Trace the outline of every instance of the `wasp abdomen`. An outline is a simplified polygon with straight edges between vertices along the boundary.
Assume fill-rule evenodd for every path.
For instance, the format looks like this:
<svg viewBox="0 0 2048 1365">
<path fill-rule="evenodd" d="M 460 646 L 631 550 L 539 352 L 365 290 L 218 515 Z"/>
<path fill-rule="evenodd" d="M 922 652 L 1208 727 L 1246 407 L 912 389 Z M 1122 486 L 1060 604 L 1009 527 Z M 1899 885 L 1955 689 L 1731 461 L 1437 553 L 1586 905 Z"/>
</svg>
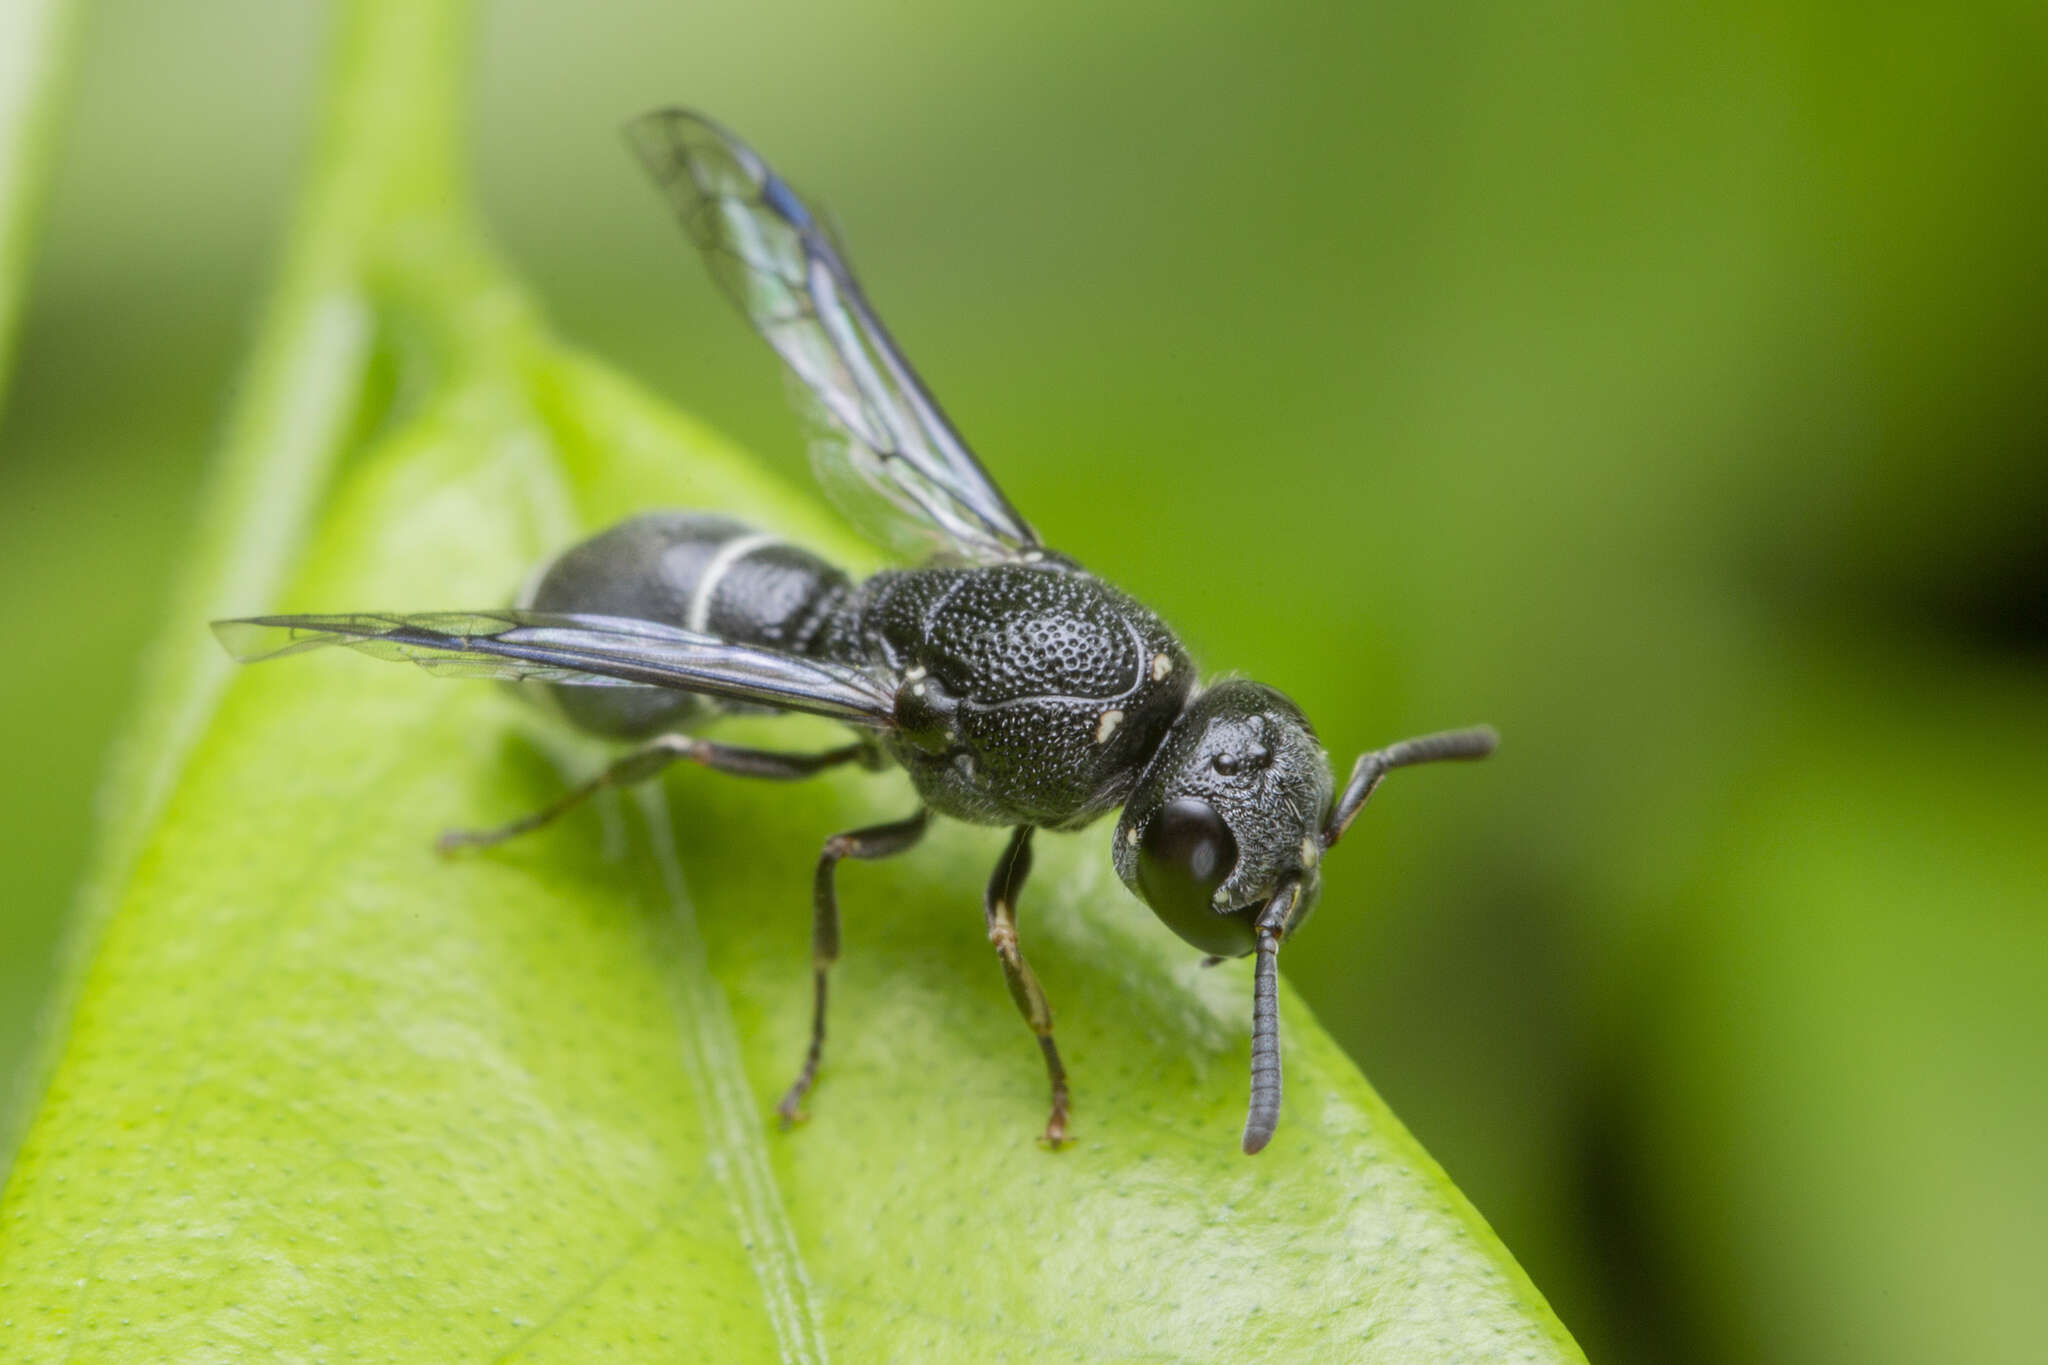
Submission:
<svg viewBox="0 0 2048 1365">
<path fill-rule="evenodd" d="M 813 554 L 726 516 L 698 512 L 660 511 L 630 518 L 572 547 L 538 572 L 518 605 L 536 610 L 599 614 L 655 621 L 737 642 L 768 646 L 798 654 L 813 655 L 827 623 L 846 600 L 851 585 L 845 574 Z M 556 701 L 571 721 L 592 733 L 628 739 L 684 726 L 719 709 L 716 704 L 688 693 L 639 688 L 551 686 Z"/>
</svg>

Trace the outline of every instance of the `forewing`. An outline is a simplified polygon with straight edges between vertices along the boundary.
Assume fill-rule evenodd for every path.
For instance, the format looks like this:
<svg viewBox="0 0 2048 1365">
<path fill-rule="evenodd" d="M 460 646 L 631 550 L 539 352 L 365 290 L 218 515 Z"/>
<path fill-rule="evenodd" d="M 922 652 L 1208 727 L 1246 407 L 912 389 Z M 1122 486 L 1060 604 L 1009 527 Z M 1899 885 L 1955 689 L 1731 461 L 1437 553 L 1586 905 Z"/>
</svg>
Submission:
<svg viewBox="0 0 2048 1365">
<path fill-rule="evenodd" d="M 213 630 L 232 656 L 243 662 L 257 662 L 338 644 L 381 659 L 408 662 L 445 676 L 541 681 L 566 685 L 655 687 L 812 714 L 871 728 L 893 727 L 893 695 L 886 686 L 858 670 L 645 621 L 606 616 L 518 611 L 406 614 L 281 615 L 214 622 Z"/>
<path fill-rule="evenodd" d="M 882 326 L 821 220 L 747 145 L 712 121 L 689 111 L 670 109 L 648 114 L 628 125 L 629 139 L 723 289 L 785 362 L 807 396 L 821 432 L 811 451 L 822 485 L 859 525 L 900 550 L 946 549 L 983 561 L 1014 557 L 1040 544 L 1036 535 L 976 460 Z"/>
</svg>

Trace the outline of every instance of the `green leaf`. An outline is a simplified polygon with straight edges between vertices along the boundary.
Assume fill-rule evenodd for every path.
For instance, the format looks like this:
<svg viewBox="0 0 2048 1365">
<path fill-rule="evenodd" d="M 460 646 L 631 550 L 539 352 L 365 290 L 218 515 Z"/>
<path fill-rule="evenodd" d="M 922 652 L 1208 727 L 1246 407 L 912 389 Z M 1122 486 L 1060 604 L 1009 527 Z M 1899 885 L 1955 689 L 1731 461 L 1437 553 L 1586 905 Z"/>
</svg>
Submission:
<svg viewBox="0 0 2048 1365">
<path fill-rule="evenodd" d="M 71 0 L 16 0 L 0 9 L 0 398 L 4 398 L 11 365 L 13 343 L 50 168 L 59 106 L 64 90 L 75 7 Z"/>
<path fill-rule="evenodd" d="M 770 1119 L 807 1036 L 810 865 L 823 835 L 913 807 L 900 775 L 756 785 L 691 771 L 483 857 L 437 860 L 435 833 L 521 814 L 600 758 L 509 692 L 339 655 L 220 675 L 196 609 L 171 622 L 95 884 L 103 900 L 47 1088 L 0 1206 L 0 1331 L 14 1360 L 360 1357 L 405 1360 L 1578 1359 L 1576 1349 L 1504 1249 L 1291 994 L 1283 1000 L 1289 1093 L 1280 1137 L 1255 1161 L 1236 1152 L 1246 1087 L 1249 980 L 1242 963 L 1207 973 L 1113 878 L 1101 830 L 1043 841 L 1021 920 L 1076 1082 L 1075 1146 L 1042 1151 L 1043 1073 L 984 938 L 978 897 L 1002 836 L 952 825 L 905 859 L 846 870 L 846 954 L 834 978 L 833 1033 L 810 1124 L 782 1134 Z M 449 6 L 365 0 L 342 40 L 327 143 L 224 467 L 212 528 L 179 601 L 216 610 L 477 606 L 501 601 L 535 558 L 611 518 L 658 504 L 727 509 L 859 565 L 865 558 L 811 501 L 546 333 L 469 232 L 441 152 L 461 24 Z M 762 724 L 780 743 L 804 744 L 827 728 Z"/>
</svg>

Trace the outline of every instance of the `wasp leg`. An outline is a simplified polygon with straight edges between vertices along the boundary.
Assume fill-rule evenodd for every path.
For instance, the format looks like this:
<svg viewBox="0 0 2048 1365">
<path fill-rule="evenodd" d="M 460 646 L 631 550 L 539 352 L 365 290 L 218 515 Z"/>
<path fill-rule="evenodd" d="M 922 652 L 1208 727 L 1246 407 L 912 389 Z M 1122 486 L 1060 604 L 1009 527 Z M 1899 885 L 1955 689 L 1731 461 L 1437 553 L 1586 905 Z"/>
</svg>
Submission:
<svg viewBox="0 0 2048 1365">
<path fill-rule="evenodd" d="M 814 884 L 813 956 L 814 962 L 814 1009 L 811 1037 L 803 1067 L 776 1109 L 785 1126 L 802 1120 L 801 1102 L 816 1080 L 824 1042 L 829 970 L 840 952 L 840 924 L 835 885 L 836 865 L 844 858 L 875 860 L 899 854 L 914 846 L 926 832 L 930 811 L 921 810 L 913 816 L 897 822 L 834 835 L 826 841 L 817 865 Z"/>
<path fill-rule="evenodd" d="M 1019 1010 L 1039 1042 L 1046 1063 L 1051 1092 L 1051 1110 L 1042 1141 L 1056 1151 L 1066 1140 L 1070 1104 L 1068 1082 L 1053 1036 L 1051 1012 L 1043 990 L 1019 946 L 1015 915 L 1017 900 L 1031 867 L 1032 826 L 1017 827 L 989 882 L 984 904 L 989 937 L 1000 957 L 1009 990 Z"/>
<path fill-rule="evenodd" d="M 437 850 L 445 855 L 463 847 L 487 847 L 546 826 L 601 790 L 632 785 L 656 776 L 672 763 L 684 759 L 727 774 L 775 780 L 798 780 L 835 766 L 868 759 L 873 747 L 862 743 L 810 754 L 784 753 L 726 745 L 682 735 L 665 735 L 618 758 L 595 777 L 572 788 L 547 805 L 523 817 L 490 829 L 448 831 L 437 842 Z"/>
</svg>

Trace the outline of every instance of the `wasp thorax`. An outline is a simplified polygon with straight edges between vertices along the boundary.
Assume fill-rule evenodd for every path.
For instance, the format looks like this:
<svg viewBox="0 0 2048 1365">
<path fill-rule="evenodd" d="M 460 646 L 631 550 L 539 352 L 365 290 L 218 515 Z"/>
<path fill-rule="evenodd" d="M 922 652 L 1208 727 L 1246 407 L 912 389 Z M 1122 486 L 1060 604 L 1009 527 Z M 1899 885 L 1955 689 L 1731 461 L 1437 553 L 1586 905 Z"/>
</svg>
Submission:
<svg viewBox="0 0 2048 1365">
<path fill-rule="evenodd" d="M 1235 680 L 1217 684 L 1189 704 L 1140 778 L 1119 820 L 1114 849 L 1116 867 L 1125 884 L 1186 941 L 1209 953 L 1236 957 L 1253 951 L 1257 917 L 1282 878 L 1301 877 L 1311 897 L 1319 881 L 1314 864 L 1319 824 L 1334 787 L 1328 763 L 1307 719 L 1285 695 L 1257 683 Z"/>
</svg>

